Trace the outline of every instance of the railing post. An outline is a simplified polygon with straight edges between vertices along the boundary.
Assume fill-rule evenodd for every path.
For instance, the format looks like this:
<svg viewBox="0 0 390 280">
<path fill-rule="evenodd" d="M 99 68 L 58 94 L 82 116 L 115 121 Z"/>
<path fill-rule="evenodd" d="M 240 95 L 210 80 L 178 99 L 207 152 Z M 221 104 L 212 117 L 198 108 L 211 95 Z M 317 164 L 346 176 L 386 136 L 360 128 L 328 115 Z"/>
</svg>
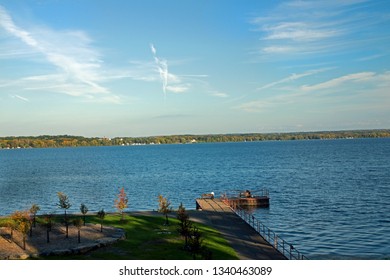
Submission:
<svg viewBox="0 0 390 280">
<path fill-rule="evenodd" d="M 278 246 L 278 237 L 275 233 L 274 235 L 274 246 L 277 250 Z"/>
</svg>

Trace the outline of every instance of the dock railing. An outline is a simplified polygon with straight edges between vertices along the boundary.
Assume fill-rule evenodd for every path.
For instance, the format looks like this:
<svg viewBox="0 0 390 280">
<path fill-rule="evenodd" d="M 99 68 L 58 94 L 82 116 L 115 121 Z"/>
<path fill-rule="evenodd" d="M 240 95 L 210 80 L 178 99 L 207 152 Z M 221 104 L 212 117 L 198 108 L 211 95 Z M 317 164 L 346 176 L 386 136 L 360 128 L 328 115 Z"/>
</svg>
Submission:
<svg viewBox="0 0 390 280">
<path fill-rule="evenodd" d="M 221 199 L 226 204 L 240 217 L 248 224 L 254 229 L 272 246 L 281 253 L 288 259 L 293 260 L 306 260 L 309 259 L 300 252 L 290 243 L 279 237 L 276 233 L 266 226 L 255 217 L 247 211 L 238 206 L 238 205 L 227 199 Z"/>
<path fill-rule="evenodd" d="M 260 189 L 258 190 L 251 190 L 250 195 L 254 197 L 269 197 L 269 190 L 267 189 Z M 241 197 L 245 195 L 246 191 L 243 191 L 237 190 L 235 191 L 229 191 L 224 193 L 223 196 L 224 197 L 228 198 L 229 197 Z"/>
</svg>

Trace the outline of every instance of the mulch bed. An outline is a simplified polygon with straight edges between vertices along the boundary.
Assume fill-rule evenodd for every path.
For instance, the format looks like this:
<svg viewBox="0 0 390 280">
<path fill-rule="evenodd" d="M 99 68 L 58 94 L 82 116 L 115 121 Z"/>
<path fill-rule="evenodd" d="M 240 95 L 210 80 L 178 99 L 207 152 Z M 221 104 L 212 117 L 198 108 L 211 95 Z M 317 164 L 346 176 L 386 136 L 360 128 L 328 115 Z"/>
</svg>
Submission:
<svg viewBox="0 0 390 280">
<path fill-rule="evenodd" d="M 11 239 L 10 228 L 0 227 L 0 259 L 23 259 L 48 255 L 82 254 L 94 249 L 111 244 L 121 239 L 125 238 L 125 234 L 122 229 L 110 227 L 104 227 L 102 233 L 100 230 L 100 225 L 92 224 L 87 224 L 81 228 L 81 243 L 78 242 L 78 229 L 74 226 L 69 226 L 68 231 L 68 238 L 66 238 L 65 226 L 61 225 L 57 225 L 53 227 L 49 234 L 49 244 L 47 241 L 47 231 L 46 226 L 37 224 L 33 231 L 32 237 L 27 236 L 26 241 L 26 250 L 23 249 L 23 237 L 21 233 L 14 230 Z"/>
</svg>

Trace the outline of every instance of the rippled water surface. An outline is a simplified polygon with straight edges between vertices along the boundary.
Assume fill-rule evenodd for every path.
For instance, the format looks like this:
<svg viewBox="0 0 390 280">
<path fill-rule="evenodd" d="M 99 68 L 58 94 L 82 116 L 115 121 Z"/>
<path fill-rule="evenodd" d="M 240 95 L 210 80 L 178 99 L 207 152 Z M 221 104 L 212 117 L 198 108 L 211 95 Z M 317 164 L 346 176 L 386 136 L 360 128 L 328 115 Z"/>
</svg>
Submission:
<svg viewBox="0 0 390 280">
<path fill-rule="evenodd" d="M 0 215 L 6 215 L 16 210 L 29 208 L 33 202 L 41 206 L 41 213 L 51 212 L 58 213 L 56 192 L 61 191 L 68 195 L 73 206 L 69 209 L 78 213 L 80 203 L 85 203 L 92 212 L 103 208 L 107 211 L 114 211 L 114 200 L 120 187 L 124 186 L 130 200 L 130 210 L 148 210 L 157 208 L 157 197 L 160 193 L 169 198 L 175 208 L 182 202 L 188 208 L 195 208 L 195 198 L 206 192 L 213 191 L 217 194 L 234 189 L 250 189 L 266 187 L 270 190 L 271 208 L 254 210 L 254 215 L 287 241 L 294 244 L 296 248 L 312 259 L 390 259 L 390 139 L 354 139 L 350 140 L 302 141 L 277 141 L 273 142 L 138 146 L 41 149 L 0 150 Z"/>
</svg>

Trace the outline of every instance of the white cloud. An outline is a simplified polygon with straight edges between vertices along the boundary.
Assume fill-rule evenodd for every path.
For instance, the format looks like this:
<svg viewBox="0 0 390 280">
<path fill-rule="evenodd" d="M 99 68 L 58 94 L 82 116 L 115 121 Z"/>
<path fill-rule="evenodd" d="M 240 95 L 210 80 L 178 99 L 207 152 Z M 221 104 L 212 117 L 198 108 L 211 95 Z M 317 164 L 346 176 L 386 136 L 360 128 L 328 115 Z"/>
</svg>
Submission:
<svg viewBox="0 0 390 280">
<path fill-rule="evenodd" d="M 289 46 L 273 45 L 270 46 L 262 48 L 262 52 L 267 53 L 275 54 L 280 53 L 280 54 L 287 53 L 291 53 L 296 51 L 297 49 L 297 48 Z"/>
<path fill-rule="evenodd" d="M 217 97 L 222 98 L 226 98 L 230 96 L 228 94 L 223 92 L 218 92 L 218 91 L 216 92 L 212 92 L 211 95 Z"/>
<path fill-rule="evenodd" d="M 321 53 L 328 54 L 334 54 L 341 51 L 359 49 L 375 41 L 388 40 L 387 34 L 382 32 L 387 28 L 382 28 L 383 24 L 388 23 L 389 17 L 379 13 L 375 14 L 366 7 L 376 4 L 365 1 L 352 0 L 350 1 L 287 1 L 280 4 L 275 8 L 264 15 L 252 18 L 251 23 L 255 26 L 254 31 L 260 34 L 260 54 L 268 58 L 280 59 L 279 55 L 289 56 L 293 58 L 311 54 L 313 55 Z"/>
<path fill-rule="evenodd" d="M 272 40 L 289 39 L 296 41 L 308 41 L 317 40 L 325 38 L 334 37 L 340 34 L 340 30 L 335 30 L 323 28 L 319 26 L 314 26 L 308 22 L 283 22 L 279 23 L 275 23 L 274 25 L 265 25 L 263 29 L 267 34 L 264 39 L 268 40 Z"/>
<path fill-rule="evenodd" d="M 166 91 L 167 90 L 174 93 L 181 93 L 185 92 L 189 90 L 189 86 L 183 85 L 175 85 L 177 86 L 173 85 L 170 85 L 166 87 Z"/>
<path fill-rule="evenodd" d="M 10 97 L 16 98 L 25 102 L 29 102 L 29 99 L 26 98 L 19 95 L 13 95 Z"/>
<path fill-rule="evenodd" d="M 153 55 L 154 60 L 155 64 L 154 63 L 155 70 L 159 75 L 160 80 L 162 84 L 162 88 L 165 98 L 167 92 L 178 93 L 183 93 L 188 91 L 193 88 L 194 88 L 195 84 L 201 84 L 200 79 L 207 77 L 209 75 L 197 74 L 175 74 L 169 71 L 168 70 L 168 60 L 164 59 L 157 56 L 157 50 L 154 44 L 150 44 L 150 48 Z M 151 81 L 157 80 L 153 78 L 146 72 L 144 73 L 144 77 Z M 148 63 L 145 63 L 146 68 L 150 66 Z"/>
<path fill-rule="evenodd" d="M 272 96 L 272 97 L 255 100 L 244 103 L 238 106 L 239 109 L 249 112 L 264 112 L 275 108 L 276 107 L 294 103 L 299 96 L 302 96 L 302 94 L 284 94 L 282 95 Z"/>
<path fill-rule="evenodd" d="M 29 26 L 28 30 L 17 25 L 9 14 L 4 8 L 0 6 L 0 28 L 3 28 L 10 35 L 24 43 L 24 47 L 29 47 L 32 53 L 36 53 L 40 60 L 35 59 L 33 63 L 43 63 L 56 68 L 55 74 L 48 74 L 25 77 L 14 83 L 22 85 L 29 81 L 28 87 L 24 88 L 29 90 L 38 89 L 49 90 L 62 93 L 73 96 L 85 97 L 89 99 L 97 98 L 104 98 L 105 100 L 118 99 L 118 96 L 113 95 L 108 88 L 102 85 L 102 81 L 106 79 L 102 70 L 102 63 L 99 52 L 91 46 L 91 40 L 83 31 L 55 31 L 48 28 Z"/>
<path fill-rule="evenodd" d="M 158 57 L 157 55 L 157 51 L 153 44 L 150 44 L 150 46 L 156 65 L 158 73 L 159 73 L 162 84 L 162 88 L 164 93 L 164 96 L 166 96 L 166 92 L 168 83 L 168 74 L 169 76 L 168 69 L 168 64 L 166 60 Z"/>
<path fill-rule="evenodd" d="M 355 110 L 369 104 L 374 108 L 381 108 L 389 106 L 389 93 L 388 88 L 390 88 L 390 71 L 386 71 L 382 73 L 368 72 L 353 73 L 330 79 L 324 82 L 315 84 L 292 87 L 289 91 L 283 91 L 291 93 L 273 95 L 269 97 L 265 97 L 240 104 L 237 108 L 247 112 L 267 112 L 277 110 L 283 111 L 295 108 L 311 108 L 331 106 L 331 110 L 335 111 L 337 107 L 341 111 L 347 107 L 349 111 Z M 286 80 L 288 78 L 278 81 L 278 82 Z"/>
<path fill-rule="evenodd" d="M 329 70 L 331 68 L 321 68 L 323 69 L 310 70 L 303 73 L 296 74 L 294 73 L 287 77 L 282 79 L 265 85 L 257 89 L 260 90 L 267 89 L 273 87 L 277 85 L 286 83 L 303 78 L 304 77 L 319 73 L 325 71 Z"/>
<path fill-rule="evenodd" d="M 268 108 L 269 108 L 270 104 L 268 101 L 264 100 L 256 100 L 248 102 L 247 102 L 240 105 L 237 107 L 240 109 L 247 112 L 261 112 Z"/>
<path fill-rule="evenodd" d="M 375 72 L 363 72 L 359 73 L 355 73 L 346 75 L 336 78 L 332 79 L 328 81 L 312 85 L 304 85 L 300 88 L 304 91 L 308 91 L 321 90 L 332 88 L 339 86 L 344 83 L 349 82 L 364 82 L 371 79 L 375 76 Z"/>
</svg>

